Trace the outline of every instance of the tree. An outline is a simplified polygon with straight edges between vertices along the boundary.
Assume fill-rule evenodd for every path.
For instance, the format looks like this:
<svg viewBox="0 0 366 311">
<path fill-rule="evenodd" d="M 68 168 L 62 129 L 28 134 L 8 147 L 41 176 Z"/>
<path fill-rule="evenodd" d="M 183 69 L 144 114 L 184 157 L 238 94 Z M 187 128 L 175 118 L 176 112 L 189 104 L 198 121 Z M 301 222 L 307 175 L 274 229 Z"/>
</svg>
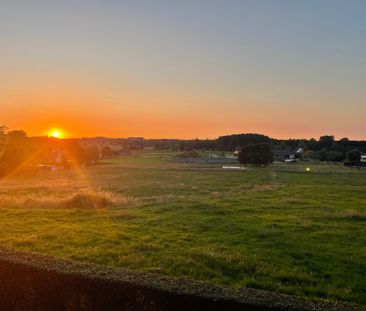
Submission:
<svg viewBox="0 0 366 311">
<path fill-rule="evenodd" d="M 88 163 L 88 159 L 86 151 L 78 142 L 72 141 L 71 142 L 67 142 L 64 146 L 65 150 L 65 154 L 66 158 L 70 160 L 70 164 L 69 162 L 68 165 L 80 165 Z"/>
<path fill-rule="evenodd" d="M 361 152 L 360 154 L 359 150 L 355 149 L 353 150 L 352 150 L 348 152 L 346 157 L 348 161 L 355 163 L 359 163 L 361 158 Z"/>
<path fill-rule="evenodd" d="M 316 153 L 312 150 L 307 150 L 304 155 L 306 157 L 304 158 L 311 159 L 315 159 L 316 157 Z"/>
<path fill-rule="evenodd" d="M 112 156 L 113 154 L 113 152 L 110 146 L 104 146 L 103 148 L 102 146 L 101 153 L 102 158 L 106 158 Z"/>
<path fill-rule="evenodd" d="M 267 136 L 266 136 L 259 134 L 254 134 L 251 133 L 247 134 L 236 134 L 232 135 L 222 136 L 217 139 L 217 145 L 219 150 L 232 151 L 234 151 L 236 147 L 243 147 L 249 144 L 251 144 L 270 143 L 271 139 Z"/>
<path fill-rule="evenodd" d="M 27 135 L 25 131 L 21 130 L 12 130 L 14 131 L 9 131 L 7 134 L 7 139 L 10 141 L 15 142 L 19 142 L 24 141 L 27 137 Z"/>
<path fill-rule="evenodd" d="M 5 142 L 4 146 L 3 151 L 0 158 L 0 175 L 4 175 L 8 174 L 13 171 L 21 165 L 30 155 L 29 141 L 28 140 L 27 135 L 24 131 L 20 130 L 15 130 L 17 131 L 12 131 L 8 132 L 5 136 Z"/>
<path fill-rule="evenodd" d="M 333 135 L 324 135 L 319 138 L 319 142 L 322 148 L 326 148 L 329 149 L 333 144 L 335 139 Z"/>
<path fill-rule="evenodd" d="M 320 161 L 327 161 L 327 151 L 326 149 L 322 149 L 320 152 Z"/>
<path fill-rule="evenodd" d="M 343 160 L 343 153 L 339 151 L 335 151 L 333 150 L 331 151 L 327 151 L 326 154 L 326 160 L 328 161 L 335 162 L 339 162 Z"/>
<path fill-rule="evenodd" d="M 93 145 L 89 147 L 86 150 L 88 161 L 89 163 L 93 163 L 97 162 L 100 158 L 100 151 L 98 146 L 97 145 Z"/>
<path fill-rule="evenodd" d="M 343 145 L 345 145 L 349 144 L 350 141 L 349 140 L 346 136 L 345 138 L 340 139 L 339 142 L 340 143 Z"/>
<path fill-rule="evenodd" d="M 257 166 L 268 165 L 273 162 L 273 154 L 269 144 L 265 143 L 262 143 L 258 144 L 249 144 L 243 147 L 239 154 L 239 155 L 238 159 L 240 163 L 247 165 L 247 164 L 251 164 Z"/>
<path fill-rule="evenodd" d="M 314 151 L 318 151 L 320 147 L 319 146 L 319 145 L 318 141 L 314 138 L 312 138 L 305 143 L 306 147 L 306 149 L 312 150 Z"/>
</svg>

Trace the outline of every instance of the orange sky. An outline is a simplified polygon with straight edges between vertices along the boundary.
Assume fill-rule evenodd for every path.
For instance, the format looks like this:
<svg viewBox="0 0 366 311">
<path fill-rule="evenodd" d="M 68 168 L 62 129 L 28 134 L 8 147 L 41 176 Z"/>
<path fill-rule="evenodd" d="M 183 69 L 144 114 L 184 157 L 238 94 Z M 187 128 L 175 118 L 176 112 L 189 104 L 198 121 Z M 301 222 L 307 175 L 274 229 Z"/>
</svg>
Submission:
<svg viewBox="0 0 366 311">
<path fill-rule="evenodd" d="M 279 138 L 316 138 L 325 134 L 332 134 L 339 138 L 366 139 L 366 104 L 365 22 L 366 5 L 361 4 L 352 6 L 336 1 L 309 4 L 284 0 L 282 4 L 230 1 L 198 4 L 190 0 L 168 4 L 163 1 L 137 3 L 133 1 L 81 4 L 67 0 L 53 4 L 38 0 L 21 4 L 9 1 L 0 10 L 0 35 L 2 42 L 0 53 L 0 122 L 12 129 L 25 129 L 31 136 L 47 135 L 52 128 L 62 129 L 68 137 L 87 137 L 100 136 L 117 137 L 140 136 L 148 138 L 213 138 L 224 134 L 256 132 Z"/>
<path fill-rule="evenodd" d="M 149 90 L 141 94 L 135 90 L 121 94 L 100 87 L 80 85 L 71 83 L 63 84 L 61 80 L 54 83 L 34 81 L 28 80 L 8 88 L 8 92 L 0 95 L 2 102 L 1 110 L 2 122 L 7 124 L 11 129 L 25 129 L 30 136 L 47 135 L 51 129 L 61 129 L 67 137 L 91 137 L 95 136 L 118 137 L 141 136 L 148 138 L 213 138 L 230 133 L 253 132 L 261 133 L 278 138 L 303 138 L 318 137 L 323 134 L 333 134 L 340 138 L 347 136 L 357 139 L 363 139 L 362 135 L 354 134 L 363 129 L 361 123 L 343 128 L 343 114 L 333 111 L 332 120 L 327 120 L 327 112 L 318 111 L 314 114 L 315 107 L 293 106 L 285 110 L 277 109 L 275 104 L 266 105 L 251 99 L 245 100 L 238 104 L 220 105 L 220 99 L 201 96 L 197 99 L 171 94 L 163 94 Z"/>
</svg>

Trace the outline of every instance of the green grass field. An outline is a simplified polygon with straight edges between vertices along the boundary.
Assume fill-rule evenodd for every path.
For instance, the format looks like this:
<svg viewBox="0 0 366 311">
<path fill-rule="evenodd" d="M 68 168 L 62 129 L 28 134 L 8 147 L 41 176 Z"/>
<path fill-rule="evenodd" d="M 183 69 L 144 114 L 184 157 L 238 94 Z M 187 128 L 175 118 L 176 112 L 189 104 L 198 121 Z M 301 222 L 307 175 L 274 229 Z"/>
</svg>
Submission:
<svg viewBox="0 0 366 311">
<path fill-rule="evenodd" d="M 337 165 L 321 165 L 301 164 L 275 165 L 268 168 L 249 168 L 244 171 L 225 171 L 219 166 L 178 165 L 169 162 L 170 154 L 146 156 L 141 155 L 112 159 L 82 170 L 44 173 L 26 177 L 13 177 L 0 181 L 0 241 L 3 246 L 42 253 L 58 257 L 116 267 L 121 267 L 239 287 L 245 286 L 316 298 L 351 301 L 366 305 L 366 172 Z M 304 171 L 308 165 L 312 172 Z"/>
</svg>

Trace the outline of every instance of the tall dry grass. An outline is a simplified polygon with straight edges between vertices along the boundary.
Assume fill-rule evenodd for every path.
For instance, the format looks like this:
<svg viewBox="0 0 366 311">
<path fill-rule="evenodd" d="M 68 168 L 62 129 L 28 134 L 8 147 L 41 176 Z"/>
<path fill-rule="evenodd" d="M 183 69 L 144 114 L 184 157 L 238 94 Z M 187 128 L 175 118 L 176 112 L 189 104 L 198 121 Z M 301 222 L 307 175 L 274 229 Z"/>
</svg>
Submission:
<svg viewBox="0 0 366 311">
<path fill-rule="evenodd" d="M 97 190 L 88 190 L 80 192 L 66 195 L 64 194 L 59 195 L 55 194 L 51 194 L 47 195 L 43 194 L 30 194 L 14 195 L 0 194 L 0 207 L 37 208 L 102 208 L 125 205 L 135 205 L 138 200 L 132 197 L 126 197 L 115 193 Z"/>
</svg>

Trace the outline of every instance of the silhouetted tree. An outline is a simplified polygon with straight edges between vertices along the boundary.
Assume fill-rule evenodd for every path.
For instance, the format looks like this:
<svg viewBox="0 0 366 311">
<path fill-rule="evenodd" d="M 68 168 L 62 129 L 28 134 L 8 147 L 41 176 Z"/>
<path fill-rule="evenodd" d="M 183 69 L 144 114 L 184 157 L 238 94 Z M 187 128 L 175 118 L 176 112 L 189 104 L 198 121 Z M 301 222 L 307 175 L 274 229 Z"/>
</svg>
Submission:
<svg viewBox="0 0 366 311">
<path fill-rule="evenodd" d="M 243 147 L 249 144 L 271 143 L 271 139 L 267 136 L 259 134 L 254 134 L 250 133 L 248 134 L 236 134 L 232 135 L 222 136 L 217 139 L 217 145 L 219 150 L 232 151 L 233 151 L 238 147 Z"/>
<path fill-rule="evenodd" d="M 306 142 L 306 149 L 312 150 L 314 151 L 318 151 L 319 149 L 319 144 L 316 139 L 312 138 Z"/>
<path fill-rule="evenodd" d="M 350 142 L 348 138 L 345 137 L 345 138 L 340 139 L 339 142 L 340 144 L 345 145 L 349 144 L 349 142 Z"/>
<path fill-rule="evenodd" d="M 307 150 L 304 155 L 305 157 L 306 158 L 311 159 L 315 159 L 316 157 L 316 153 L 312 150 Z"/>
<path fill-rule="evenodd" d="M 346 157 L 348 161 L 355 163 L 356 163 L 360 162 L 361 156 L 361 152 L 360 154 L 359 150 L 355 149 L 353 150 L 352 150 L 348 152 Z"/>
<path fill-rule="evenodd" d="M 17 131 L 12 131 L 8 132 L 5 136 L 5 145 L 3 149 L 3 153 L 1 154 L 0 161 L 0 175 L 5 175 L 11 172 L 21 165 L 27 158 L 30 154 L 30 148 L 29 150 L 28 140 L 27 136 L 25 132 L 20 130 L 15 130 Z"/>
<path fill-rule="evenodd" d="M 326 159 L 327 161 L 338 162 L 343 160 L 343 153 L 339 151 L 331 150 L 326 152 Z"/>
<path fill-rule="evenodd" d="M 266 143 L 261 143 L 259 144 L 249 144 L 243 147 L 239 154 L 238 158 L 239 162 L 246 165 L 251 164 L 257 166 L 268 165 L 272 163 L 273 163 L 273 154 L 270 145 Z"/>
<path fill-rule="evenodd" d="M 93 145 L 87 148 L 86 147 L 86 152 L 88 160 L 89 163 L 93 163 L 97 162 L 100 158 L 100 151 L 97 145 Z"/>
<path fill-rule="evenodd" d="M 103 148 L 102 146 L 101 153 L 102 158 L 106 158 L 112 156 L 113 154 L 113 152 L 110 146 L 104 146 Z"/>
<path fill-rule="evenodd" d="M 331 147 L 333 145 L 335 138 L 334 140 L 334 136 L 330 135 L 324 135 L 319 138 L 319 143 L 322 149 L 323 148 L 327 148 L 327 149 Z"/>
<path fill-rule="evenodd" d="M 320 152 L 320 161 L 327 161 L 327 151 L 326 149 L 322 149 Z"/>
</svg>

